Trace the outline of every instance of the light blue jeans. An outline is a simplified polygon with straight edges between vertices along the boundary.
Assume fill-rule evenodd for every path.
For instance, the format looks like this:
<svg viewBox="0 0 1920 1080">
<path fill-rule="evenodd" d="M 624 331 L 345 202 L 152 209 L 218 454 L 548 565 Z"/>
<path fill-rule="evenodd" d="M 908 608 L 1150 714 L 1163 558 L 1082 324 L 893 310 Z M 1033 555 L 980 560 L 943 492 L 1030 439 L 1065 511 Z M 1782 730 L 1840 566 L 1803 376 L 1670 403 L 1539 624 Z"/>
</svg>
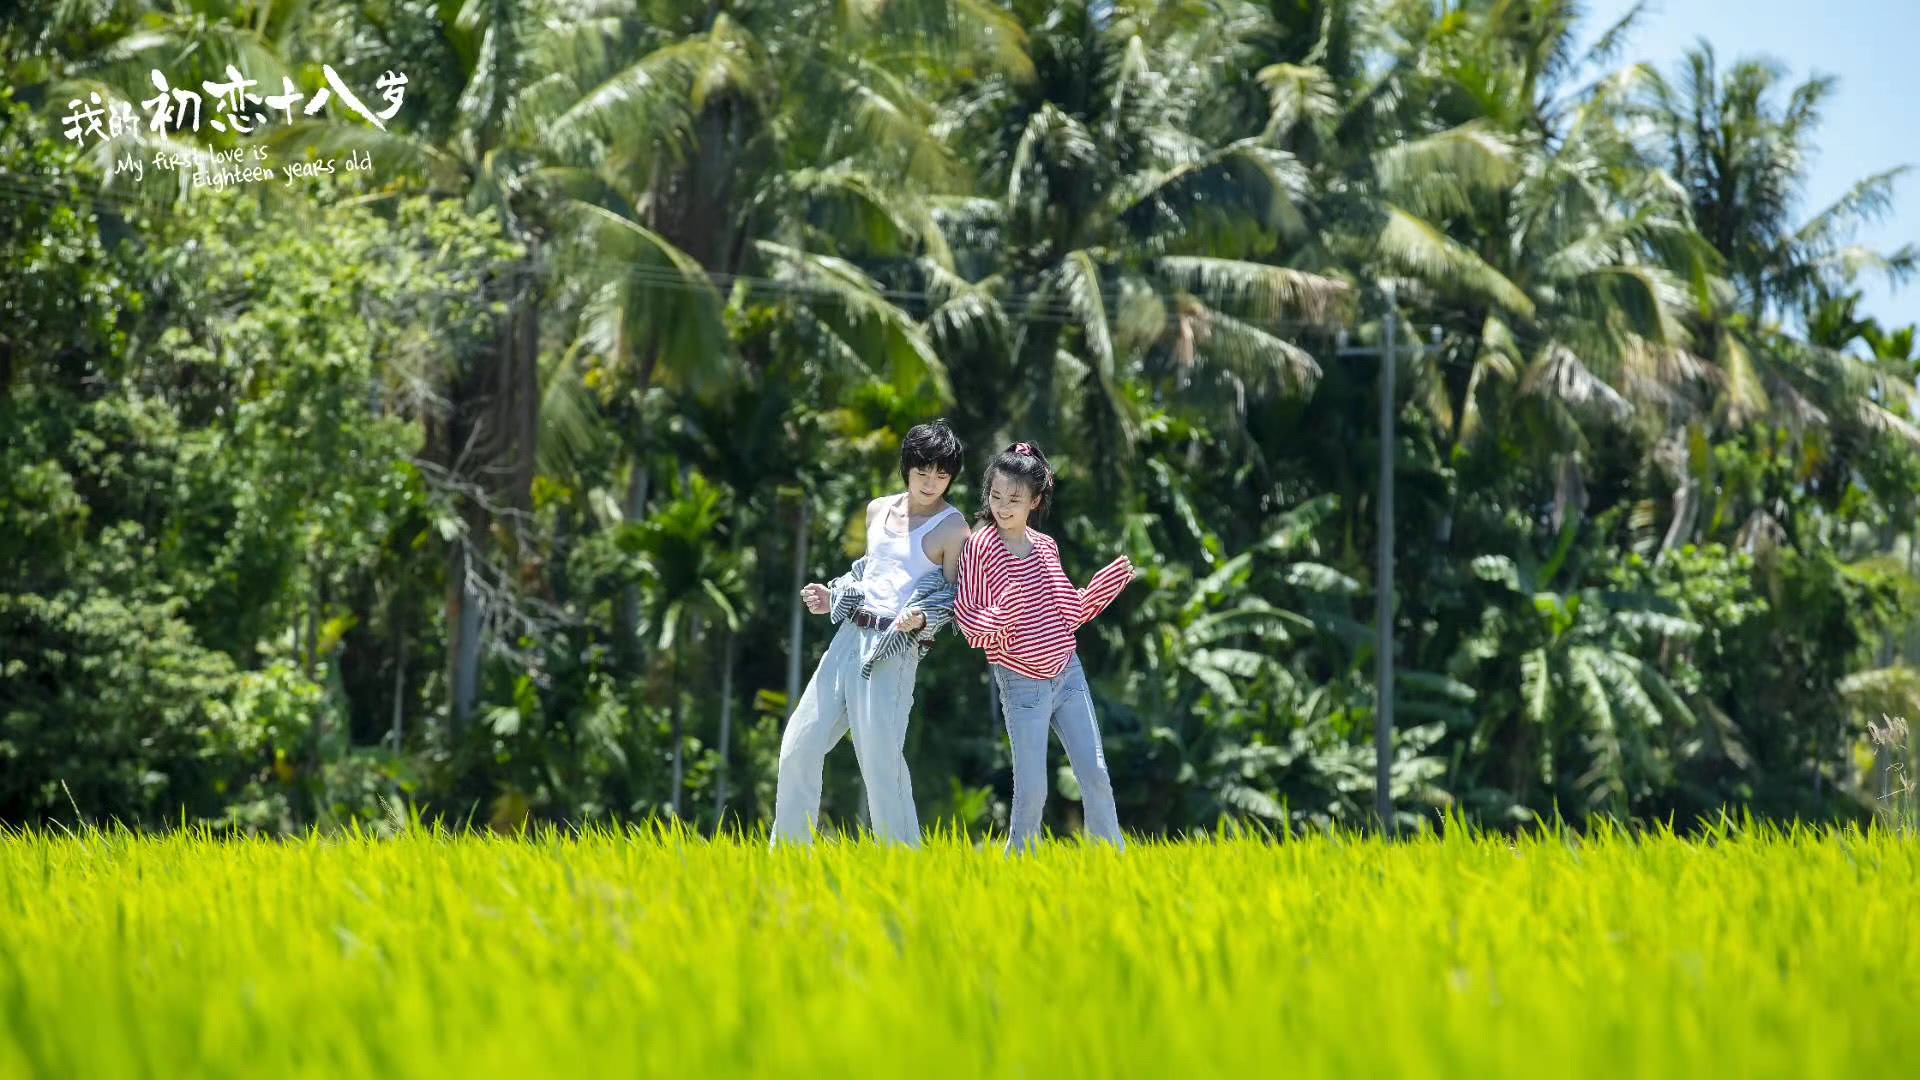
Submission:
<svg viewBox="0 0 1920 1080">
<path fill-rule="evenodd" d="M 1125 849 L 1095 714 L 1081 663 L 1076 654 L 1059 676 L 1046 680 L 1030 678 L 996 664 L 991 667 L 1001 700 L 1012 751 L 1014 784 L 1008 852 L 1028 850 L 1036 842 L 1048 787 L 1047 755 L 1049 727 L 1059 736 L 1082 794 L 1085 829 L 1090 836 Z"/>
<path fill-rule="evenodd" d="M 861 628 L 847 620 L 836 633 L 787 724 L 779 756 L 772 843 L 810 844 L 821 801 L 825 757 L 850 732 L 866 790 L 871 830 L 881 842 L 919 847 L 920 831 L 904 747 L 920 653 L 915 647 L 875 662 L 870 678 L 862 675 L 863 662 L 879 647 L 882 631 Z"/>
</svg>

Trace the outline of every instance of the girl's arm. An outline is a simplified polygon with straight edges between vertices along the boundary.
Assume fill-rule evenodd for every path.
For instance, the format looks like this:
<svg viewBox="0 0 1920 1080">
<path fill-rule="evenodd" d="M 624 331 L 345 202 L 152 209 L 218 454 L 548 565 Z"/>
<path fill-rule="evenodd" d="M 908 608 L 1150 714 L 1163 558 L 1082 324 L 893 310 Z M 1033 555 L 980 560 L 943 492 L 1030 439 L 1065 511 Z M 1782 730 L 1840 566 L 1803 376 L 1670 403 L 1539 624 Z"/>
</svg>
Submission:
<svg viewBox="0 0 1920 1080">
<path fill-rule="evenodd" d="M 1011 624 L 1011 612 L 1003 605 L 991 603 L 997 598 L 986 568 L 987 560 L 978 546 L 969 542 L 960 561 L 958 587 L 954 605 L 954 619 L 963 636 L 972 647 L 986 649 L 1004 642 Z"/>
<path fill-rule="evenodd" d="M 1127 557 L 1121 556 L 1096 573 L 1085 589 L 1078 590 L 1081 603 L 1079 626 L 1089 622 L 1109 605 L 1132 580 L 1133 568 Z"/>
</svg>

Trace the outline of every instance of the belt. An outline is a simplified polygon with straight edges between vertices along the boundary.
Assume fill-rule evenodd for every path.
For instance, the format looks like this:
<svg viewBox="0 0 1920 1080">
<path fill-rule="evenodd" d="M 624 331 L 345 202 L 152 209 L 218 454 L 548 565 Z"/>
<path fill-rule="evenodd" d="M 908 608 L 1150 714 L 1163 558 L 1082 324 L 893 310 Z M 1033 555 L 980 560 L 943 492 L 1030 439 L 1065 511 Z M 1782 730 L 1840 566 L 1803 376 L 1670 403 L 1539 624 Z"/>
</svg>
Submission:
<svg viewBox="0 0 1920 1080">
<path fill-rule="evenodd" d="M 851 621 L 859 628 L 874 630 L 884 630 L 890 627 L 894 621 L 894 617 L 875 614 L 865 609 L 857 609 L 851 617 Z"/>
</svg>

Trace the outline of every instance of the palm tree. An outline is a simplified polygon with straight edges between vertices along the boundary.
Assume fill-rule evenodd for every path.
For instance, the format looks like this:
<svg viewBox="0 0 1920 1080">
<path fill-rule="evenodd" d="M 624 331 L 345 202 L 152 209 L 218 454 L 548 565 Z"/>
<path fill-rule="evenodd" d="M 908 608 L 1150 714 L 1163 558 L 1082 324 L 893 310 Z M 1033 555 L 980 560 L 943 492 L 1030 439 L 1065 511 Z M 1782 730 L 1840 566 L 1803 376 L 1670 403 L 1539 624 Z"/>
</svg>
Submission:
<svg viewBox="0 0 1920 1080">
<path fill-rule="evenodd" d="M 964 273 L 927 265 L 923 278 L 939 303 L 930 320 L 937 338 L 973 343 L 987 362 L 969 372 L 973 388 L 1019 383 L 1024 402 L 981 421 L 997 427 L 1017 417 L 1032 431 L 1062 431 L 1064 386 L 1073 385 L 1082 429 L 1131 439 L 1138 418 L 1125 390 L 1128 375 L 1218 370 L 1256 393 L 1304 383 L 1318 374 L 1314 361 L 1277 326 L 1285 318 L 1323 319 L 1346 288 L 1337 280 L 1257 260 L 1307 228 L 1298 204 L 1307 177 L 1288 156 L 1251 139 L 1210 145 L 1191 134 L 1205 105 L 1205 84 L 1190 76 L 1185 54 L 1165 51 L 1178 18 L 1149 18 L 1150 8 L 1124 3 L 1015 1 L 1008 8 L 1026 36 L 1033 74 L 998 72 L 959 76 L 939 126 L 980 172 L 975 195 L 963 191 L 939 200 L 936 215 Z"/>
<path fill-rule="evenodd" d="M 441 4 L 430 24 L 434 52 L 446 56 L 460 78 L 459 107 L 445 114 L 444 126 L 392 123 L 380 130 L 334 108 L 324 119 L 274 126 L 265 138 L 282 156 L 339 157 L 362 150 L 376 161 L 389 189 L 413 189 L 460 201 L 474 214 L 491 214 L 523 254 L 502 274 L 477 284 L 476 291 L 501 309 L 489 340 L 468 356 L 428 356 L 424 368 L 395 373 L 401 406 L 419 413 L 427 432 L 425 471 L 457 509 L 457 526 L 448 546 L 446 611 L 450 733 L 458 738 L 476 706 L 482 649 L 514 600 L 522 574 L 504 563 L 519 557 L 537 457 L 540 425 L 540 302 L 544 293 L 545 241 L 554 230 L 527 178 L 554 151 L 539 124 L 538 102 L 516 92 L 528 79 L 531 42 L 540 32 L 536 14 L 506 0 L 475 0 L 466 4 Z"/>
<path fill-rule="evenodd" d="M 775 311 L 791 344 L 803 344 L 842 381 L 881 377 L 946 396 L 945 371 L 920 328 L 853 259 L 921 250 L 943 259 L 943 248 L 908 188 L 914 180 L 952 167 L 922 122 L 926 112 L 905 81 L 878 60 L 881 47 L 945 40 L 962 5 L 899 2 L 868 9 L 808 2 L 731 7 L 667 0 L 635 13 L 627 4 L 587 3 L 544 38 L 533 95 L 550 104 L 548 129 L 563 152 L 537 179 L 574 198 L 571 265 L 586 288 L 583 337 L 617 375 L 610 415 L 631 453 L 624 507 L 629 523 L 645 515 L 652 425 L 642 404 L 656 387 L 711 395 L 742 376 L 738 344 L 722 325 L 722 312 Z M 632 642 L 638 597 L 630 591 L 621 607 L 616 639 Z"/>
<path fill-rule="evenodd" d="M 1723 72 L 1711 44 L 1703 40 L 1683 57 L 1675 79 L 1648 72 L 1641 115 L 1651 122 L 1654 135 L 1649 150 L 1687 193 L 1698 229 L 1721 256 L 1737 294 L 1729 306 L 1757 323 L 1773 311 L 1789 309 L 1871 267 L 1900 277 L 1912 268 L 1916 255 L 1911 246 L 1886 254 L 1848 243 L 1854 230 L 1883 216 L 1890 209 L 1894 185 L 1908 170 L 1905 166 L 1865 177 L 1838 200 L 1795 225 L 1816 129 L 1837 80 L 1820 75 L 1786 89 L 1784 68 L 1769 59 L 1743 59 Z"/>
<path fill-rule="evenodd" d="M 1886 214 L 1902 167 L 1863 178 L 1838 200 L 1796 225 L 1815 128 L 1836 80 L 1818 76 L 1787 89 L 1784 69 L 1770 61 L 1748 58 L 1723 71 L 1710 44 L 1703 41 L 1683 58 L 1675 79 L 1647 72 L 1637 113 L 1652 129 L 1644 154 L 1664 167 L 1687 196 L 1695 225 L 1717 254 L 1727 287 L 1695 289 L 1701 354 L 1716 364 L 1720 418 L 1734 428 L 1761 416 L 1783 420 L 1799 431 L 1858 412 L 1862 423 L 1883 427 L 1882 417 L 1866 411 L 1846 370 L 1797 350 L 1774 323 L 1781 315 L 1814 307 L 1820 296 L 1838 293 L 1862 270 L 1882 271 L 1897 281 L 1911 271 L 1918 255 L 1911 245 L 1886 254 L 1849 242 L 1854 231 Z"/>
<path fill-rule="evenodd" d="M 615 543 L 631 560 L 630 573 L 640 585 L 643 597 L 641 631 L 654 638 L 658 655 L 672 657 L 666 665 L 672 703 L 670 711 L 671 773 L 669 812 L 679 818 L 683 786 L 686 685 L 683 680 L 687 653 L 706 644 L 702 630 L 709 621 L 723 625 L 729 641 L 739 629 L 743 574 L 737 551 L 715 543 L 729 518 L 722 490 L 693 472 L 681 490 L 642 522 L 621 525 Z"/>
</svg>

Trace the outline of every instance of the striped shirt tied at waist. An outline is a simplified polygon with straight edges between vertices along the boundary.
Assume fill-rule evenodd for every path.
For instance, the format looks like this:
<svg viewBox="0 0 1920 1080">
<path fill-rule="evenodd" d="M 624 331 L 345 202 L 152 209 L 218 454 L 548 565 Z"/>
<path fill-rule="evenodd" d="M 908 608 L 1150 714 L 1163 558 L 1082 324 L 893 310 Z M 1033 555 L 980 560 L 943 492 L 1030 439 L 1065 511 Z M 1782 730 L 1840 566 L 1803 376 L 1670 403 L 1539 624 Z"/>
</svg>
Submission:
<svg viewBox="0 0 1920 1080">
<path fill-rule="evenodd" d="M 901 613 L 917 610 L 925 616 L 925 625 L 915 632 L 893 631 L 894 617 L 878 615 L 861 607 L 865 598 L 863 582 L 867 559 L 863 556 L 854 562 L 848 573 L 834 579 L 827 584 L 831 597 L 830 618 L 836 624 L 851 620 L 863 628 L 881 630 L 879 641 L 862 661 L 862 676 L 870 678 L 874 665 L 880 660 L 903 653 L 910 647 L 918 645 L 924 655 L 939 630 L 952 621 L 956 586 L 947 580 L 943 570 L 937 568 L 916 580 L 901 606 Z"/>
</svg>

